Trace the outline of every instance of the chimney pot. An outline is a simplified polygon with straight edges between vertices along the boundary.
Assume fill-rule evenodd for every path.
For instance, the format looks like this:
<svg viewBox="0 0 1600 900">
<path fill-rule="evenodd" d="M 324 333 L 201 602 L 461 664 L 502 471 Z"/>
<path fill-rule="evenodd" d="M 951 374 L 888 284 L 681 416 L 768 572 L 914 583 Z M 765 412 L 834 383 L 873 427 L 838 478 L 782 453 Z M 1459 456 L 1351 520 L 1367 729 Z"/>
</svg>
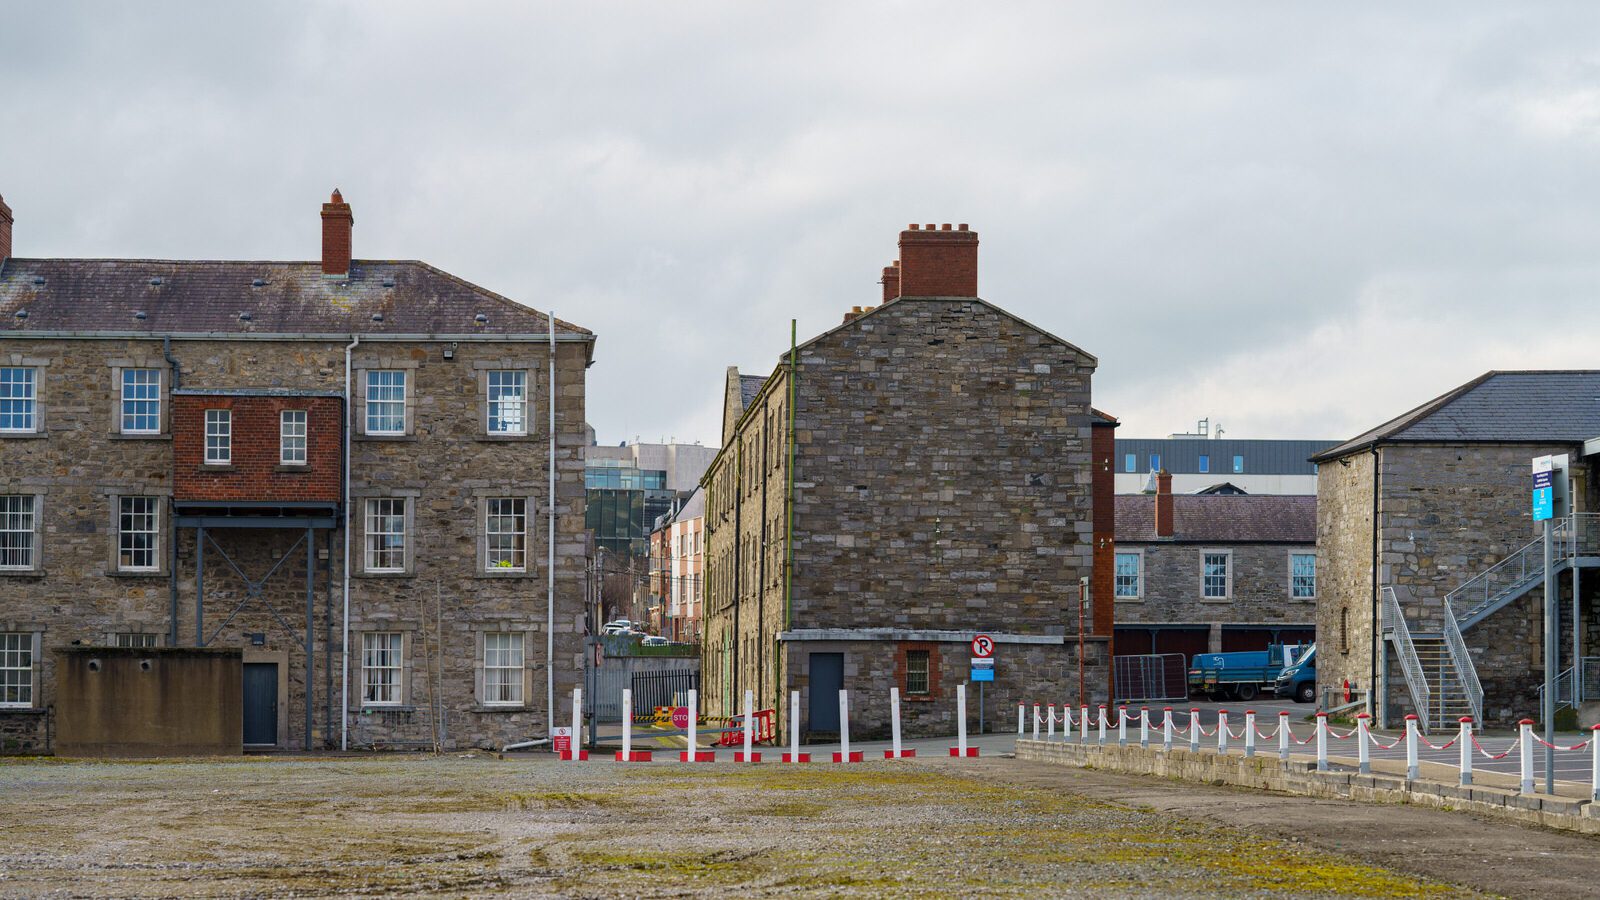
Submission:
<svg viewBox="0 0 1600 900">
<path fill-rule="evenodd" d="M 344 202 L 340 191 L 336 188 L 332 193 L 330 202 L 322 205 L 321 213 L 322 223 L 322 272 L 325 277 L 348 278 L 352 256 L 353 214 L 350 205 Z"/>
<path fill-rule="evenodd" d="M 908 230 L 918 230 L 920 225 L 913 223 L 908 226 Z"/>
<path fill-rule="evenodd" d="M 929 223 L 924 226 L 924 230 L 931 231 L 936 230 L 936 225 L 932 223 Z"/>
<path fill-rule="evenodd" d="M 946 231 L 951 231 L 953 226 L 949 223 L 944 223 L 941 230 Z"/>
<path fill-rule="evenodd" d="M 962 223 L 958 225 L 958 230 L 964 232 L 969 230 L 969 225 L 966 223 Z"/>
<path fill-rule="evenodd" d="M 5 204 L 3 197 L 0 197 L 0 262 L 3 262 L 11 257 L 12 253 L 13 216 L 11 208 Z"/>
<path fill-rule="evenodd" d="M 1163 469 L 1156 474 L 1157 490 L 1156 494 L 1155 529 L 1158 537 L 1171 537 L 1175 535 L 1174 504 L 1172 490 L 1172 475 Z"/>
</svg>

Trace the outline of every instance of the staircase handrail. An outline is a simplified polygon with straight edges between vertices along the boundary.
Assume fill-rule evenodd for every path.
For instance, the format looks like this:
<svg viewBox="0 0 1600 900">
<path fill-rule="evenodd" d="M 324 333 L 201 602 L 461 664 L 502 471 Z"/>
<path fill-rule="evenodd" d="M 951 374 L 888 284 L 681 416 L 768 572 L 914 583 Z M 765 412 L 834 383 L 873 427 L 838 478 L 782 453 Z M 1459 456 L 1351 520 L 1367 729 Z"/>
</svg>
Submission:
<svg viewBox="0 0 1600 900">
<path fill-rule="evenodd" d="M 1540 535 L 1494 564 L 1473 576 L 1445 596 L 1446 608 L 1455 603 L 1462 603 L 1470 617 L 1472 612 L 1490 604 L 1500 592 L 1520 584 L 1542 572 L 1544 536 Z M 1569 559 L 1574 548 L 1573 529 L 1568 527 L 1569 517 L 1560 520 L 1554 529 L 1555 539 L 1552 545 L 1556 563 Z"/>
<path fill-rule="evenodd" d="M 1444 630 L 1445 644 L 1458 677 L 1470 704 L 1474 721 L 1480 725 L 1483 721 L 1483 708 L 1484 692 L 1473 661 L 1466 645 L 1456 617 L 1448 600 L 1444 605 Z"/>
<path fill-rule="evenodd" d="M 1431 691 L 1424 674 L 1394 588 L 1385 585 L 1382 589 L 1383 605 L 1383 629 L 1389 633 L 1396 646 L 1401 667 L 1416 710 L 1420 713 L 1428 710 Z"/>
</svg>

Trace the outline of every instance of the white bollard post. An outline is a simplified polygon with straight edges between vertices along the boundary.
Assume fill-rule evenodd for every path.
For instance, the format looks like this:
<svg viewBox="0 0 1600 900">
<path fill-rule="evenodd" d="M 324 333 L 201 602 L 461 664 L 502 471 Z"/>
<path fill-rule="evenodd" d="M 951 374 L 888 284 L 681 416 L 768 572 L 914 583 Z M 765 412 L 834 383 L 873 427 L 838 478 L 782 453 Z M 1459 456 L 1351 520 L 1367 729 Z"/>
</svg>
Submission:
<svg viewBox="0 0 1600 900">
<path fill-rule="evenodd" d="M 698 762 L 705 761 L 697 747 L 698 713 L 698 689 L 689 689 L 688 696 L 687 749 L 680 753 L 680 762 Z"/>
<path fill-rule="evenodd" d="M 1037 741 L 1039 738 L 1041 720 L 1039 704 L 1035 703 L 1033 707 L 1032 736 L 1032 740 Z"/>
<path fill-rule="evenodd" d="M 843 763 L 858 762 L 862 760 L 862 753 L 851 753 L 849 739 L 849 715 L 848 690 L 840 689 L 839 694 L 839 701 L 841 752 L 835 755 L 834 759 L 835 763 Z"/>
<path fill-rule="evenodd" d="M 1532 751 L 1532 733 L 1531 729 L 1534 722 L 1530 719 L 1524 719 L 1519 722 L 1520 787 L 1520 792 L 1524 794 L 1534 794 L 1534 785 Z"/>
<path fill-rule="evenodd" d="M 1290 743 L 1289 712 L 1280 710 L 1279 716 L 1278 739 L 1279 760 L 1288 761 L 1290 753 Z"/>
<path fill-rule="evenodd" d="M 1460 717 L 1459 752 L 1460 784 L 1467 787 L 1473 783 L 1473 769 L 1474 756 L 1472 752 L 1472 738 L 1473 720 L 1469 717 Z"/>
<path fill-rule="evenodd" d="M 1102 703 L 1098 708 L 1098 721 L 1097 725 L 1098 735 L 1098 742 L 1100 746 L 1104 746 L 1106 742 L 1106 731 L 1108 723 L 1106 717 L 1106 706 Z"/>
<path fill-rule="evenodd" d="M 631 761 L 631 732 L 632 712 L 631 689 L 625 687 L 622 691 L 622 748 L 621 755 L 617 758 L 621 761 Z"/>
<path fill-rule="evenodd" d="M 966 724 L 967 720 L 966 683 L 963 682 L 957 686 L 957 711 L 958 739 L 957 746 L 951 749 L 951 755 L 964 758 L 968 755 Z M 1020 712 L 1022 708 L 1019 704 L 1019 735 L 1021 725 Z"/>
<path fill-rule="evenodd" d="M 1046 739 L 1048 741 L 1054 739 L 1056 721 L 1055 714 L 1055 705 L 1052 703 L 1047 706 L 1046 724 L 1047 728 Z"/>
<path fill-rule="evenodd" d="M 1227 710 L 1218 710 L 1217 737 L 1218 742 L 1217 749 L 1219 754 L 1226 754 L 1228 751 L 1228 740 L 1229 736 L 1227 726 Z"/>
<path fill-rule="evenodd" d="M 1025 733 L 1025 704 L 1019 702 L 1018 713 L 1017 735 L 1020 737 Z"/>
<path fill-rule="evenodd" d="M 1190 712 L 1189 727 L 1189 748 L 1191 752 L 1199 752 L 1200 732 L 1199 708 L 1191 708 Z"/>
<path fill-rule="evenodd" d="M 799 749 L 800 743 L 799 715 L 800 701 L 800 691 L 791 691 L 790 702 L 790 752 L 782 754 L 782 761 L 786 763 L 805 763 L 810 761 L 810 755 L 801 753 Z"/>
<path fill-rule="evenodd" d="M 891 687 L 890 691 L 891 711 L 892 749 L 885 757 L 892 758 L 900 758 L 902 749 L 901 736 L 900 699 L 898 687 Z"/>
<path fill-rule="evenodd" d="M 1148 707 L 1141 707 L 1140 712 L 1140 746 L 1144 749 L 1148 749 L 1149 743 L 1149 726 Z"/>
<path fill-rule="evenodd" d="M 1255 721 L 1256 715 L 1253 710 L 1247 710 L 1245 716 L 1245 721 L 1244 754 L 1246 758 L 1253 758 L 1255 754 L 1255 746 L 1256 734 Z"/>
<path fill-rule="evenodd" d="M 1163 711 L 1163 752 L 1170 752 L 1172 748 L 1173 726 L 1172 707 L 1165 707 Z"/>
<path fill-rule="evenodd" d="M 1418 717 L 1414 713 L 1405 718 L 1405 741 L 1407 768 L 1407 781 L 1414 781 L 1419 778 Z"/>
<path fill-rule="evenodd" d="M 1080 712 L 1079 725 L 1080 743 L 1087 743 L 1089 738 L 1090 726 L 1089 706 L 1085 704 L 1080 706 Z"/>
<path fill-rule="evenodd" d="M 1592 767 L 1591 780 L 1592 800 L 1600 803 L 1600 723 L 1592 727 L 1591 735 Z"/>
<path fill-rule="evenodd" d="M 1357 715 L 1358 765 L 1359 774 L 1370 774 L 1371 770 L 1370 761 L 1370 715 L 1364 712 Z"/>
<path fill-rule="evenodd" d="M 1124 747 L 1127 745 L 1127 733 L 1128 713 L 1126 705 L 1122 705 L 1118 707 L 1118 745 Z"/>
<path fill-rule="evenodd" d="M 743 714 L 743 752 L 737 755 L 736 761 L 748 763 L 759 761 L 759 754 L 753 753 L 753 719 L 754 713 L 753 690 L 747 690 L 744 695 Z"/>
<path fill-rule="evenodd" d="M 570 754 L 569 758 L 573 761 L 587 760 L 588 755 L 587 751 L 582 749 L 582 687 L 575 687 L 573 691 L 573 721 Z"/>
<path fill-rule="evenodd" d="M 1316 735 L 1317 765 L 1317 771 L 1328 771 L 1328 734 L 1327 713 L 1320 711 L 1317 715 Z"/>
</svg>

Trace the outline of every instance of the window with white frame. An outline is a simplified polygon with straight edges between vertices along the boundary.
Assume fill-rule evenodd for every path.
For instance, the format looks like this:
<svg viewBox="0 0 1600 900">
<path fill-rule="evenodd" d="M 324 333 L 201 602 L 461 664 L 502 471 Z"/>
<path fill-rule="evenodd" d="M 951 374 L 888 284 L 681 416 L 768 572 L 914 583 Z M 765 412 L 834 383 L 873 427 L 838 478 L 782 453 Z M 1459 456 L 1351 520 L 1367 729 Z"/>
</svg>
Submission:
<svg viewBox="0 0 1600 900">
<path fill-rule="evenodd" d="M 37 372 L 34 368 L 0 367 L 0 432 L 31 433 L 37 431 Z"/>
<path fill-rule="evenodd" d="M 485 568 L 498 571 L 526 571 L 526 498 L 487 498 L 485 502 Z"/>
<path fill-rule="evenodd" d="M 307 410 L 282 410 L 280 417 L 280 463 L 284 465 L 305 465 L 307 461 Z"/>
<path fill-rule="evenodd" d="M 1120 599 L 1137 598 L 1141 596 L 1141 574 L 1142 555 L 1138 553 L 1126 553 L 1118 552 L 1115 557 L 1115 596 Z"/>
<path fill-rule="evenodd" d="M 34 569 L 36 552 L 36 497 L 32 495 L 0 495 L 0 569 Z"/>
<path fill-rule="evenodd" d="M 118 571 L 156 571 L 159 567 L 158 545 L 159 533 L 159 499 L 155 497 L 128 496 L 118 498 Z"/>
<path fill-rule="evenodd" d="M 406 370 L 372 370 L 367 372 L 366 393 L 366 433 L 376 435 L 405 433 L 406 382 L 407 374 Z"/>
<path fill-rule="evenodd" d="M 225 465 L 231 463 L 231 409 L 208 409 L 205 413 L 205 450 L 204 463 L 214 465 Z"/>
<path fill-rule="evenodd" d="M 522 635 L 510 632 L 490 632 L 483 635 L 483 679 L 484 695 L 481 701 L 486 705 L 521 705 L 523 701 L 523 682 L 524 652 Z"/>
<path fill-rule="evenodd" d="M 375 632 L 362 634 L 362 704 L 367 705 L 398 705 L 402 703 L 401 680 L 403 661 L 403 635 L 398 632 Z"/>
<path fill-rule="evenodd" d="M 1295 599 L 1311 599 L 1316 597 L 1316 554 L 1297 554 L 1291 554 L 1291 597 Z"/>
<path fill-rule="evenodd" d="M 369 572 L 404 572 L 407 539 L 406 528 L 406 500 L 402 498 L 375 498 L 366 501 L 365 534 L 365 569 Z"/>
<path fill-rule="evenodd" d="M 0 707 L 21 708 L 31 707 L 33 700 L 33 654 L 34 642 L 33 635 L 28 633 L 0 633 Z"/>
<path fill-rule="evenodd" d="M 1230 554 L 1223 552 L 1204 552 L 1202 556 L 1202 597 L 1208 599 L 1226 599 L 1229 595 L 1229 574 Z"/>
<path fill-rule="evenodd" d="M 157 646 L 157 635 L 152 633 L 130 632 L 120 632 L 115 635 L 115 646 L 131 648 L 145 648 Z"/>
<path fill-rule="evenodd" d="M 487 373 L 488 412 L 487 431 L 492 434 L 526 435 L 528 431 L 526 393 L 526 372 L 522 370 L 492 370 Z"/>
<path fill-rule="evenodd" d="M 121 370 L 120 401 L 120 432 L 126 434 L 156 434 L 161 432 L 161 374 L 159 369 L 136 369 L 130 368 Z"/>
</svg>

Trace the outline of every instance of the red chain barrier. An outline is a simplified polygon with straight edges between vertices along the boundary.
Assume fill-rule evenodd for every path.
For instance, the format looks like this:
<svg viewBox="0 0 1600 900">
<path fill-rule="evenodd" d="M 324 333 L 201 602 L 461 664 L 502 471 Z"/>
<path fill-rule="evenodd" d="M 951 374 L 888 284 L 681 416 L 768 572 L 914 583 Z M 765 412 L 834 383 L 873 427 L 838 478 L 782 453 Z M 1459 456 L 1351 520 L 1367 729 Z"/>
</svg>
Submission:
<svg viewBox="0 0 1600 900">
<path fill-rule="evenodd" d="M 1481 746 L 1477 738 L 1476 733 L 1472 737 L 1472 743 L 1475 748 L 1487 758 L 1493 760 L 1498 760 L 1503 759 L 1510 755 L 1517 747 L 1516 741 L 1505 751 L 1497 755 L 1491 753 Z"/>
<path fill-rule="evenodd" d="M 1574 745 L 1564 747 L 1550 743 L 1535 735 L 1532 739 L 1539 744 L 1557 751 L 1571 751 L 1582 750 L 1589 746 L 1590 741 L 1584 741 Z"/>
</svg>

